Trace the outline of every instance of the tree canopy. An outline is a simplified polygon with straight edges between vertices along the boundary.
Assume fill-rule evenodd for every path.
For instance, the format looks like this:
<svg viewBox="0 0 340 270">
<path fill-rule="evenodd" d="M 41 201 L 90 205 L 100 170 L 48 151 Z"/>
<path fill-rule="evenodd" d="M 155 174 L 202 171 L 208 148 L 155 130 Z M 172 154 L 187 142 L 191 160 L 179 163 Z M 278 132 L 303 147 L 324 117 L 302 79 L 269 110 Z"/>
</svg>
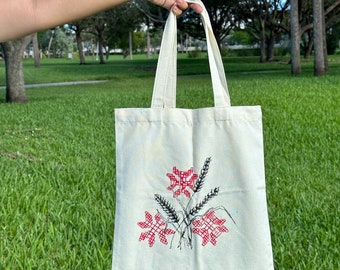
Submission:
<svg viewBox="0 0 340 270">
<path fill-rule="evenodd" d="M 260 49 L 260 62 L 273 61 L 275 56 L 274 47 L 283 37 L 288 37 L 291 42 L 291 51 L 292 75 L 300 72 L 299 61 L 293 61 L 299 58 L 301 49 L 305 57 L 309 57 L 314 46 L 316 60 L 315 71 L 322 62 L 325 66 L 324 71 L 327 72 L 327 53 L 333 53 L 338 45 L 340 34 L 340 0 L 228 0 L 204 0 L 220 48 L 228 47 L 228 42 L 237 42 L 247 45 L 258 45 Z M 129 3 L 84 19 L 74 22 L 70 22 L 67 27 L 61 26 L 39 34 L 39 44 L 43 52 L 56 56 L 63 53 L 73 51 L 73 44 L 69 42 L 73 38 L 76 42 L 81 64 L 85 64 L 84 49 L 84 44 L 89 43 L 93 45 L 89 50 L 93 52 L 95 46 L 98 50 L 100 63 L 105 63 L 105 53 L 107 58 L 111 50 L 118 49 L 126 56 L 134 51 L 145 51 L 146 46 L 148 54 L 153 46 L 155 52 L 160 43 L 160 36 L 169 11 L 151 4 L 146 0 L 135 0 Z M 1 45 L 6 62 L 7 72 L 7 91 L 8 101 L 16 102 L 25 100 L 24 94 L 12 93 L 18 87 L 13 87 L 13 82 L 17 81 L 24 86 L 20 72 L 13 72 L 12 69 L 21 66 L 21 60 L 22 53 L 27 43 L 27 37 L 13 42 L 6 42 Z M 178 24 L 179 34 L 199 40 L 203 40 L 204 36 L 199 15 L 190 10 L 179 17 Z M 323 74 L 323 67 L 321 72 L 316 71 L 315 75 Z M 17 74 L 17 78 L 12 80 L 10 76 Z M 16 61 L 15 64 L 11 63 L 12 59 Z M 37 43 L 35 38 L 35 48 Z"/>
</svg>

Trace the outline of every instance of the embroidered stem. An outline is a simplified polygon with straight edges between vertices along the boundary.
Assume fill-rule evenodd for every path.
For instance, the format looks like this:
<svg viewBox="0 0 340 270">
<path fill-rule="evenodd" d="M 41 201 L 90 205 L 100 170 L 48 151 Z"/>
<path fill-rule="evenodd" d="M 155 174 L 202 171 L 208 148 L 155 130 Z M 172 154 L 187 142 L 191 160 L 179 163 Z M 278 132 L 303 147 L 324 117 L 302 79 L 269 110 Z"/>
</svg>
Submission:
<svg viewBox="0 0 340 270">
<path fill-rule="evenodd" d="M 193 216 L 194 215 L 198 213 L 212 198 L 218 195 L 219 189 L 217 186 L 216 188 L 211 190 L 204 198 L 201 202 L 195 205 L 189 212 L 189 214 Z"/>
<path fill-rule="evenodd" d="M 201 170 L 199 177 L 195 183 L 193 190 L 194 194 L 195 193 L 199 192 L 202 188 L 205 180 L 206 175 L 208 174 L 209 166 L 211 161 L 211 157 L 208 157 L 204 163 L 203 168 Z"/>
<path fill-rule="evenodd" d="M 208 173 L 211 160 L 211 157 L 207 157 L 205 161 L 203 166 L 200 172 L 200 174 L 194 185 L 193 189 L 193 193 L 194 192 L 189 201 L 187 205 L 186 210 L 188 209 L 191 203 L 193 196 L 201 190 L 204 184 L 205 179 Z"/>
<path fill-rule="evenodd" d="M 180 220 L 174 208 L 166 199 L 161 196 L 157 194 L 154 195 L 156 201 L 161 207 L 165 213 L 166 213 L 170 221 L 170 222 L 179 223 Z"/>
</svg>

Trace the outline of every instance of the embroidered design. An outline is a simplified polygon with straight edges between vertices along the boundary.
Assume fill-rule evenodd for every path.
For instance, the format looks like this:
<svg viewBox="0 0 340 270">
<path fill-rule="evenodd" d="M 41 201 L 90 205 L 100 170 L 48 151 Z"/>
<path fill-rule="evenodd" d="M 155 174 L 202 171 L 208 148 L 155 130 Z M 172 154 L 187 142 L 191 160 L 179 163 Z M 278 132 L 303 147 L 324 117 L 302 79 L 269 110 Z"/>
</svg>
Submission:
<svg viewBox="0 0 340 270">
<path fill-rule="evenodd" d="M 181 171 L 179 170 L 175 167 L 173 167 L 173 173 L 168 173 L 167 176 L 169 177 L 170 181 L 170 186 L 168 186 L 167 190 L 172 190 L 176 188 L 178 185 L 178 189 L 174 190 L 173 197 L 177 198 L 182 192 L 189 199 L 191 195 L 187 188 L 189 188 L 193 190 L 195 181 L 198 177 L 198 175 L 193 173 L 193 168 L 191 168 L 187 171 Z M 175 177 L 178 176 L 178 178 Z"/>
<path fill-rule="evenodd" d="M 155 223 L 153 222 L 153 218 L 151 214 L 147 211 L 145 211 L 145 222 L 138 222 L 138 226 L 144 229 L 150 229 L 146 232 L 141 233 L 139 240 L 141 241 L 147 239 L 150 247 L 154 245 L 155 241 L 155 237 L 156 233 L 159 236 L 160 242 L 166 245 L 169 244 L 167 240 L 166 235 L 174 234 L 175 232 L 174 230 L 166 228 L 166 222 L 162 219 L 160 214 L 158 212 L 155 216 Z"/>
<path fill-rule="evenodd" d="M 195 173 L 193 167 L 186 171 L 180 171 L 177 167 L 173 167 L 172 173 L 166 174 L 170 181 L 170 185 L 166 189 L 173 192 L 172 197 L 175 198 L 176 205 L 180 210 L 176 209 L 172 203 L 164 197 L 158 194 L 154 194 L 154 198 L 160 209 L 156 209 L 157 211 L 154 217 L 147 211 L 145 211 L 145 220 L 137 223 L 140 228 L 148 230 L 140 234 L 139 241 L 148 240 L 149 247 L 153 247 L 157 234 L 161 243 L 165 245 L 169 244 L 167 237 L 171 234 L 170 249 L 173 243 L 177 238 L 178 242 L 177 248 L 181 248 L 184 245 L 192 249 L 193 245 L 193 235 L 199 235 L 202 239 L 202 246 L 206 246 L 210 242 L 213 246 L 217 246 L 217 239 L 224 233 L 228 233 L 229 229 L 224 225 L 228 219 L 216 216 L 218 211 L 226 214 L 235 225 L 236 223 L 225 207 L 221 206 L 208 208 L 203 214 L 201 214 L 213 198 L 218 196 L 219 188 L 215 187 L 196 204 L 192 205 L 192 198 L 201 191 L 205 183 L 211 161 L 209 156 L 205 161 L 199 175 Z M 179 199 L 181 194 L 184 194 L 184 202 Z"/>
<path fill-rule="evenodd" d="M 226 221 L 226 219 L 219 219 L 219 218 L 215 216 L 215 211 L 211 210 L 200 219 L 198 220 L 193 221 L 193 225 L 194 227 L 192 231 L 195 234 L 197 234 L 203 238 L 202 246 L 204 246 L 209 242 L 215 246 L 216 246 L 217 242 L 217 238 L 223 233 L 229 231 L 228 228 L 223 225 Z"/>
</svg>

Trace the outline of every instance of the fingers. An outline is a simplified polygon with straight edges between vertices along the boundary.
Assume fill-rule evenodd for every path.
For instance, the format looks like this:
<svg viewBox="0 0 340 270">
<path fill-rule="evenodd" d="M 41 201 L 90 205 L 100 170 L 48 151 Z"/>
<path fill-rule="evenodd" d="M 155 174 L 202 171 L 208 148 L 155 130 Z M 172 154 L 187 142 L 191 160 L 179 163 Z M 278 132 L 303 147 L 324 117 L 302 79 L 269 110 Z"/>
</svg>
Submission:
<svg viewBox="0 0 340 270">
<path fill-rule="evenodd" d="M 203 12 L 202 11 L 202 7 L 198 4 L 189 4 L 184 0 L 150 0 L 151 2 L 155 4 L 163 7 L 169 10 L 172 10 L 173 13 L 178 16 L 182 14 L 182 12 L 190 7 L 191 8 L 196 12 L 199 13 Z"/>
<path fill-rule="evenodd" d="M 195 12 L 200 13 L 203 11 L 202 7 L 198 4 L 189 4 L 184 0 L 176 0 L 172 7 L 172 10 L 174 14 L 178 16 L 182 14 L 182 12 L 188 8 L 188 7 L 192 8 Z M 170 2 L 170 0 L 165 0 L 168 1 Z"/>
<path fill-rule="evenodd" d="M 176 14 L 174 15 L 179 15 L 185 10 L 189 8 L 188 3 L 184 0 L 176 0 L 172 8 L 172 11 Z"/>
<path fill-rule="evenodd" d="M 202 14 L 203 8 L 198 4 L 190 4 L 189 7 L 191 8 L 196 12 L 200 14 L 201 12 Z"/>
<path fill-rule="evenodd" d="M 177 16 L 181 15 L 184 10 L 188 9 L 188 3 L 184 0 L 165 0 L 163 7 L 169 9 L 167 10 L 172 10 L 173 13 Z"/>
<path fill-rule="evenodd" d="M 182 9 L 178 6 L 177 5 L 176 3 L 171 9 L 173 13 L 177 16 L 181 15 L 184 9 Z"/>
</svg>

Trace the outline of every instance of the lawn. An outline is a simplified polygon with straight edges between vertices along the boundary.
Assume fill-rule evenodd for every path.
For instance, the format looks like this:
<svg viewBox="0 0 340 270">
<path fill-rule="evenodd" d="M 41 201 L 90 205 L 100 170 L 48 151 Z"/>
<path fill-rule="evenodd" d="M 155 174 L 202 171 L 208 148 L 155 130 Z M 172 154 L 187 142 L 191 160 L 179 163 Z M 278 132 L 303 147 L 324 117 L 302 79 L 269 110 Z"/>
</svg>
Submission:
<svg viewBox="0 0 340 270">
<path fill-rule="evenodd" d="M 114 108 L 125 107 L 150 107 L 156 60 L 139 59 L 130 61 L 115 57 L 103 66 L 93 62 L 85 66 L 79 66 L 77 60 L 45 59 L 39 69 L 34 68 L 32 60 L 24 60 L 26 84 L 67 81 L 90 80 L 107 80 L 98 84 L 32 88 L 28 89 L 29 104 L 4 104 L 4 90 L 0 90 L 0 259 L 0 269 L 110 269 L 111 262 L 115 201 L 115 173 Z M 340 247 L 340 174 L 339 170 L 340 152 L 340 59 L 335 57 L 330 63 L 330 71 L 325 77 L 313 77 L 312 60 L 303 62 L 303 75 L 295 77 L 290 76 L 290 68 L 285 60 L 267 64 L 258 64 L 256 58 L 224 58 L 232 105 L 262 105 L 263 115 L 267 194 L 275 265 L 275 269 L 340 269 L 339 253 Z M 194 108 L 212 106 L 213 101 L 206 58 L 188 59 L 181 57 L 178 66 L 178 107 Z M 4 85 L 4 66 L 0 62 L 0 85 Z"/>
</svg>

